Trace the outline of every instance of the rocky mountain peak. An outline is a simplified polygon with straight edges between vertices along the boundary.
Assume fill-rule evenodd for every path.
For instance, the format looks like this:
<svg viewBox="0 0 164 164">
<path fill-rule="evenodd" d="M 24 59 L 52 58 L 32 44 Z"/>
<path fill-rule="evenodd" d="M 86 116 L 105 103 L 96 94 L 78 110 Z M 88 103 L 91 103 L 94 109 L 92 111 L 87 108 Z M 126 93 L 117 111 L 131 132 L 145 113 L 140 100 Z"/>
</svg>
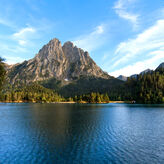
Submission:
<svg viewBox="0 0 164 164">
<path fill-rule="evenodd" d="M 67 79 L 73 80 L 75 78 L 79 78 L 81 75 L 86 76 L 92 76 L 104 78 L 109 78 L 110 76 L 106 73 L 101 70 L 91 58 L 88 53 L 77 47 L 73 45 L 73 43 L 69 41 L 67 42 L 62 46 L 61 42 L 57 39 L 56 38 L 51 40 L 50 40 L 48 44 L 44 45 L 38 53 L 34 58 L 28 61 L 15 65 L 11 68 L 10 68 L 8 72 L 9 78 L 11 83 L 15 83 L 20 81 L 24 83 L 27 83 L 36 81 L 40 81 L 52 78 L 55 78 L 60 80 Z"/>
<path fill-rule="evenodd" d="M 38 59 L 43 60 L 47 59 L 49 61 L 55 59 L 53 60 L 58 60 L 60 61 L 65 60 L 64 54 L 63 54 L 61 42 L 56 38 L 55 38 L 51 40 L 50 40 L 48 44 L 44 45 L 39 51 L 39 52 L 36 56 L 36 58 L 40 58 Z"/>
<path fill-rule="evenodd" d="M 63 47 L 74 47 L 74 44 L 70 41 L 68 41 L 64 43 Z"/>
<path fill-rule="evenodd" d="M 48 44 L 44 45 L 42 49 L 40 49 L 39 53 L 44 50 L 47 50 L 51 52 L 55 51 L 57 49 L 61 48 L 62 46 L 60 41 L 56 38 L 55 38 L 51 40 L 50 40 Z"/>
</svg>

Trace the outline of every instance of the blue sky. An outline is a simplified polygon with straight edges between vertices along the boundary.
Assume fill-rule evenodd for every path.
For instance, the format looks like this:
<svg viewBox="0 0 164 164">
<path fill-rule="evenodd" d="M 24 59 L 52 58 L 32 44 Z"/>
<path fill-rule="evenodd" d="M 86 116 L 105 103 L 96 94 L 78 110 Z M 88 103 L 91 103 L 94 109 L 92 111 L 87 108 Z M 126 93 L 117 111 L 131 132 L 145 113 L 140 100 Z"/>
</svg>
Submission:
<svg viewBox="0 0 164 164">
<path fill-rule="evenodd" d="M 71 41 L 79 47 L 89 52 L 91 56 L 100 67 L 111 75 L 116 76 L 120 75 L 120 74 L 128 76 L 132 74 L 138 73 L 148 68 L 154 69 L 162 62 L 164 62 L 164 0 L 20 0 L 0 0 L 0 56 L 6 59 L 7 63 L 12 64 L 33 58 L 40 48 L 52 38 L 58 38 L 63 43 L 67 41 Z"/>
</svg>

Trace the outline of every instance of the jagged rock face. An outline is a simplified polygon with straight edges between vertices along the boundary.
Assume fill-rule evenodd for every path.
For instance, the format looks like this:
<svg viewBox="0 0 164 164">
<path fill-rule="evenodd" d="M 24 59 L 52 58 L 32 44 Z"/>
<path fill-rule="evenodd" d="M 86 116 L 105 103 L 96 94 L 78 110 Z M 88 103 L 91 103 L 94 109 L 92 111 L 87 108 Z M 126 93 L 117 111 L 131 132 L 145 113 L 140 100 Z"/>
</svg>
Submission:
<svg viewBox="0 0 164 164">
<path fill-rule="evenodd" d="M 100 77 L 107 78 L 110 77 L 106 74 L 108 73 L 103 72 L 90 57 L 88 53 L 89 52 L 84 52 L 82 49 L 78 48 L 75 46 L 70 42 L 66 42 L 63 46 L 63 51 L 67 60 L 67 68 L 66 72 L 67 76 L 68 79 L 72 77 L 78 77 L 80 75 L 90 75 Z"/>
<path fill-rule="evenodd" d="M 36 81 L 40 81 L 52 78 L 55 78 L 60 80 L 69 79 L 67 80 L 72 80 L 81 76 L 82 75 L 88 76 L 92 76 L 104 78 L 109 78 L 110 76 L 106 73 L 101 70 L 91 58 L 88 53 L 89 52 L 85 52 L 81 49 L 75 46 L 70 42 L 66 42 L 62 48 L 61 42 L 57 39 L 52 39 L 48 44 L 43 46 L 43 47 L 36 56 L 32 59 L 28 61 L 24 61 L 23 63 L 14 65 L 12 67 L 8 67 L 8 76 L 11 84 L 18 83 L 27 83 Z"/>
</svg>

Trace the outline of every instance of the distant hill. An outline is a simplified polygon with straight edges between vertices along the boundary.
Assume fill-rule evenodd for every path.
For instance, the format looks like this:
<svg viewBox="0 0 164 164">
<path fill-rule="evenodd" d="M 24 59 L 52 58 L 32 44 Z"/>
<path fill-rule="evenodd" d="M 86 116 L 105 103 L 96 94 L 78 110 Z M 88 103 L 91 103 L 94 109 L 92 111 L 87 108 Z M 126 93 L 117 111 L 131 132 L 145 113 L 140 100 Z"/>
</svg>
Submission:
<svg viewBox="0 0 164 164">
<path fill-rule="evenodd" d="M 153 71 L 149 69 L 147 69 L 143 71 L 138 74 L 131 75 L 130 78 L 137 78 L 138 75 L 143 75 L 147 73 L 151 73 Z"/>
<path fill-rule="evenodd" d="M 122 75 L 121 75 L 116 78 L 123 81 L 127 81 L 127 77 Z"/>
<path fill-rule="evenodd" d="M 151 73 L 153 71 L 149 69 L 147 69 L 145 70 L 139 73 L 141 74 L 138 75 L 143 75 L 147 73 Z"/>
<path fill-rule="evenodd" d="M 160 64 L 156 69 L 157 70 L 164 69 L 164 62 Z"/>
<path fill-rule="evenodd" d="M 120 80 L 114 78 L 108 79 L 101 78 L 92 76 L 89 77 L 85 76 L 81 76 L 80 78 L 69 83 L 65 84 L 64 84 L 65 82 L 54 79 L 47 80 L 45 81 L 41 81 L 40 84 L 46 88 L 49 88 L 54 90 L 65 97 L 73 97 L 73 96 L 85 94 L 93 92 L 106 93 L 110 94 L 110 96 L 115 97 L 113 96 L 117 94 L 121 91 L 120 88 L 123 88 L 124 82 Z"/>
<path fill-rule="evenodd" d="M 164 72 L 163 63 L 159 65 L 155 71 L 149 70 L 142 72 L 134 78 L 128 78 L 128 79 L 125 85 L 126 85 L 126 88 L 129 89 L 129 95 L 132 95 L 127 99 L 135 100 L 139 103 L 155 103 L 164 103 Z"/>
<path fill-rule="evenodd" d="M 138 74 L 134 74 L 130 76 L 129 77 L 130 78 L 137 78 L 138 75 L 144 75 L 144 74 L 153 72 L 153 70 L 149 69 L 147 69 L 143 71 Z M 116 78 L 123 81 L 127 81 L 127 78 L 129 78 L 125 76 L 121 75 Z M 155 70 L 164 69 L 164 62 L 160 64 Z"/>
</svg>

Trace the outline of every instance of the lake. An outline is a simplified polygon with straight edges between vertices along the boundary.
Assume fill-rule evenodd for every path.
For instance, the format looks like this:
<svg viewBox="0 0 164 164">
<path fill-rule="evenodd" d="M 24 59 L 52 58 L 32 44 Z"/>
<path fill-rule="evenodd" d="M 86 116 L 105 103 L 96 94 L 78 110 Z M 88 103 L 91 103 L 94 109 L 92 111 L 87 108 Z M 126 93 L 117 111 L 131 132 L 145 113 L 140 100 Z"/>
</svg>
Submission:
<svg viewBox="0 0 164 164">
<path fill-rule="evenodd" d="M 42 163 L 81 164 L 89 164 L 114 163 L 118 164 L 125 163 L 147 164 L 164 163 L 164 105 L 147 105 L 125 104 L 45 104 L 36 104 L 24 103 L 20 104 L 14 103 L 9 104 L 1 103 L 0 106 L 0 163 L 3 164 L 13 163 L 18 164 L 33 163 L 44 164 Z"/>
</svg>

